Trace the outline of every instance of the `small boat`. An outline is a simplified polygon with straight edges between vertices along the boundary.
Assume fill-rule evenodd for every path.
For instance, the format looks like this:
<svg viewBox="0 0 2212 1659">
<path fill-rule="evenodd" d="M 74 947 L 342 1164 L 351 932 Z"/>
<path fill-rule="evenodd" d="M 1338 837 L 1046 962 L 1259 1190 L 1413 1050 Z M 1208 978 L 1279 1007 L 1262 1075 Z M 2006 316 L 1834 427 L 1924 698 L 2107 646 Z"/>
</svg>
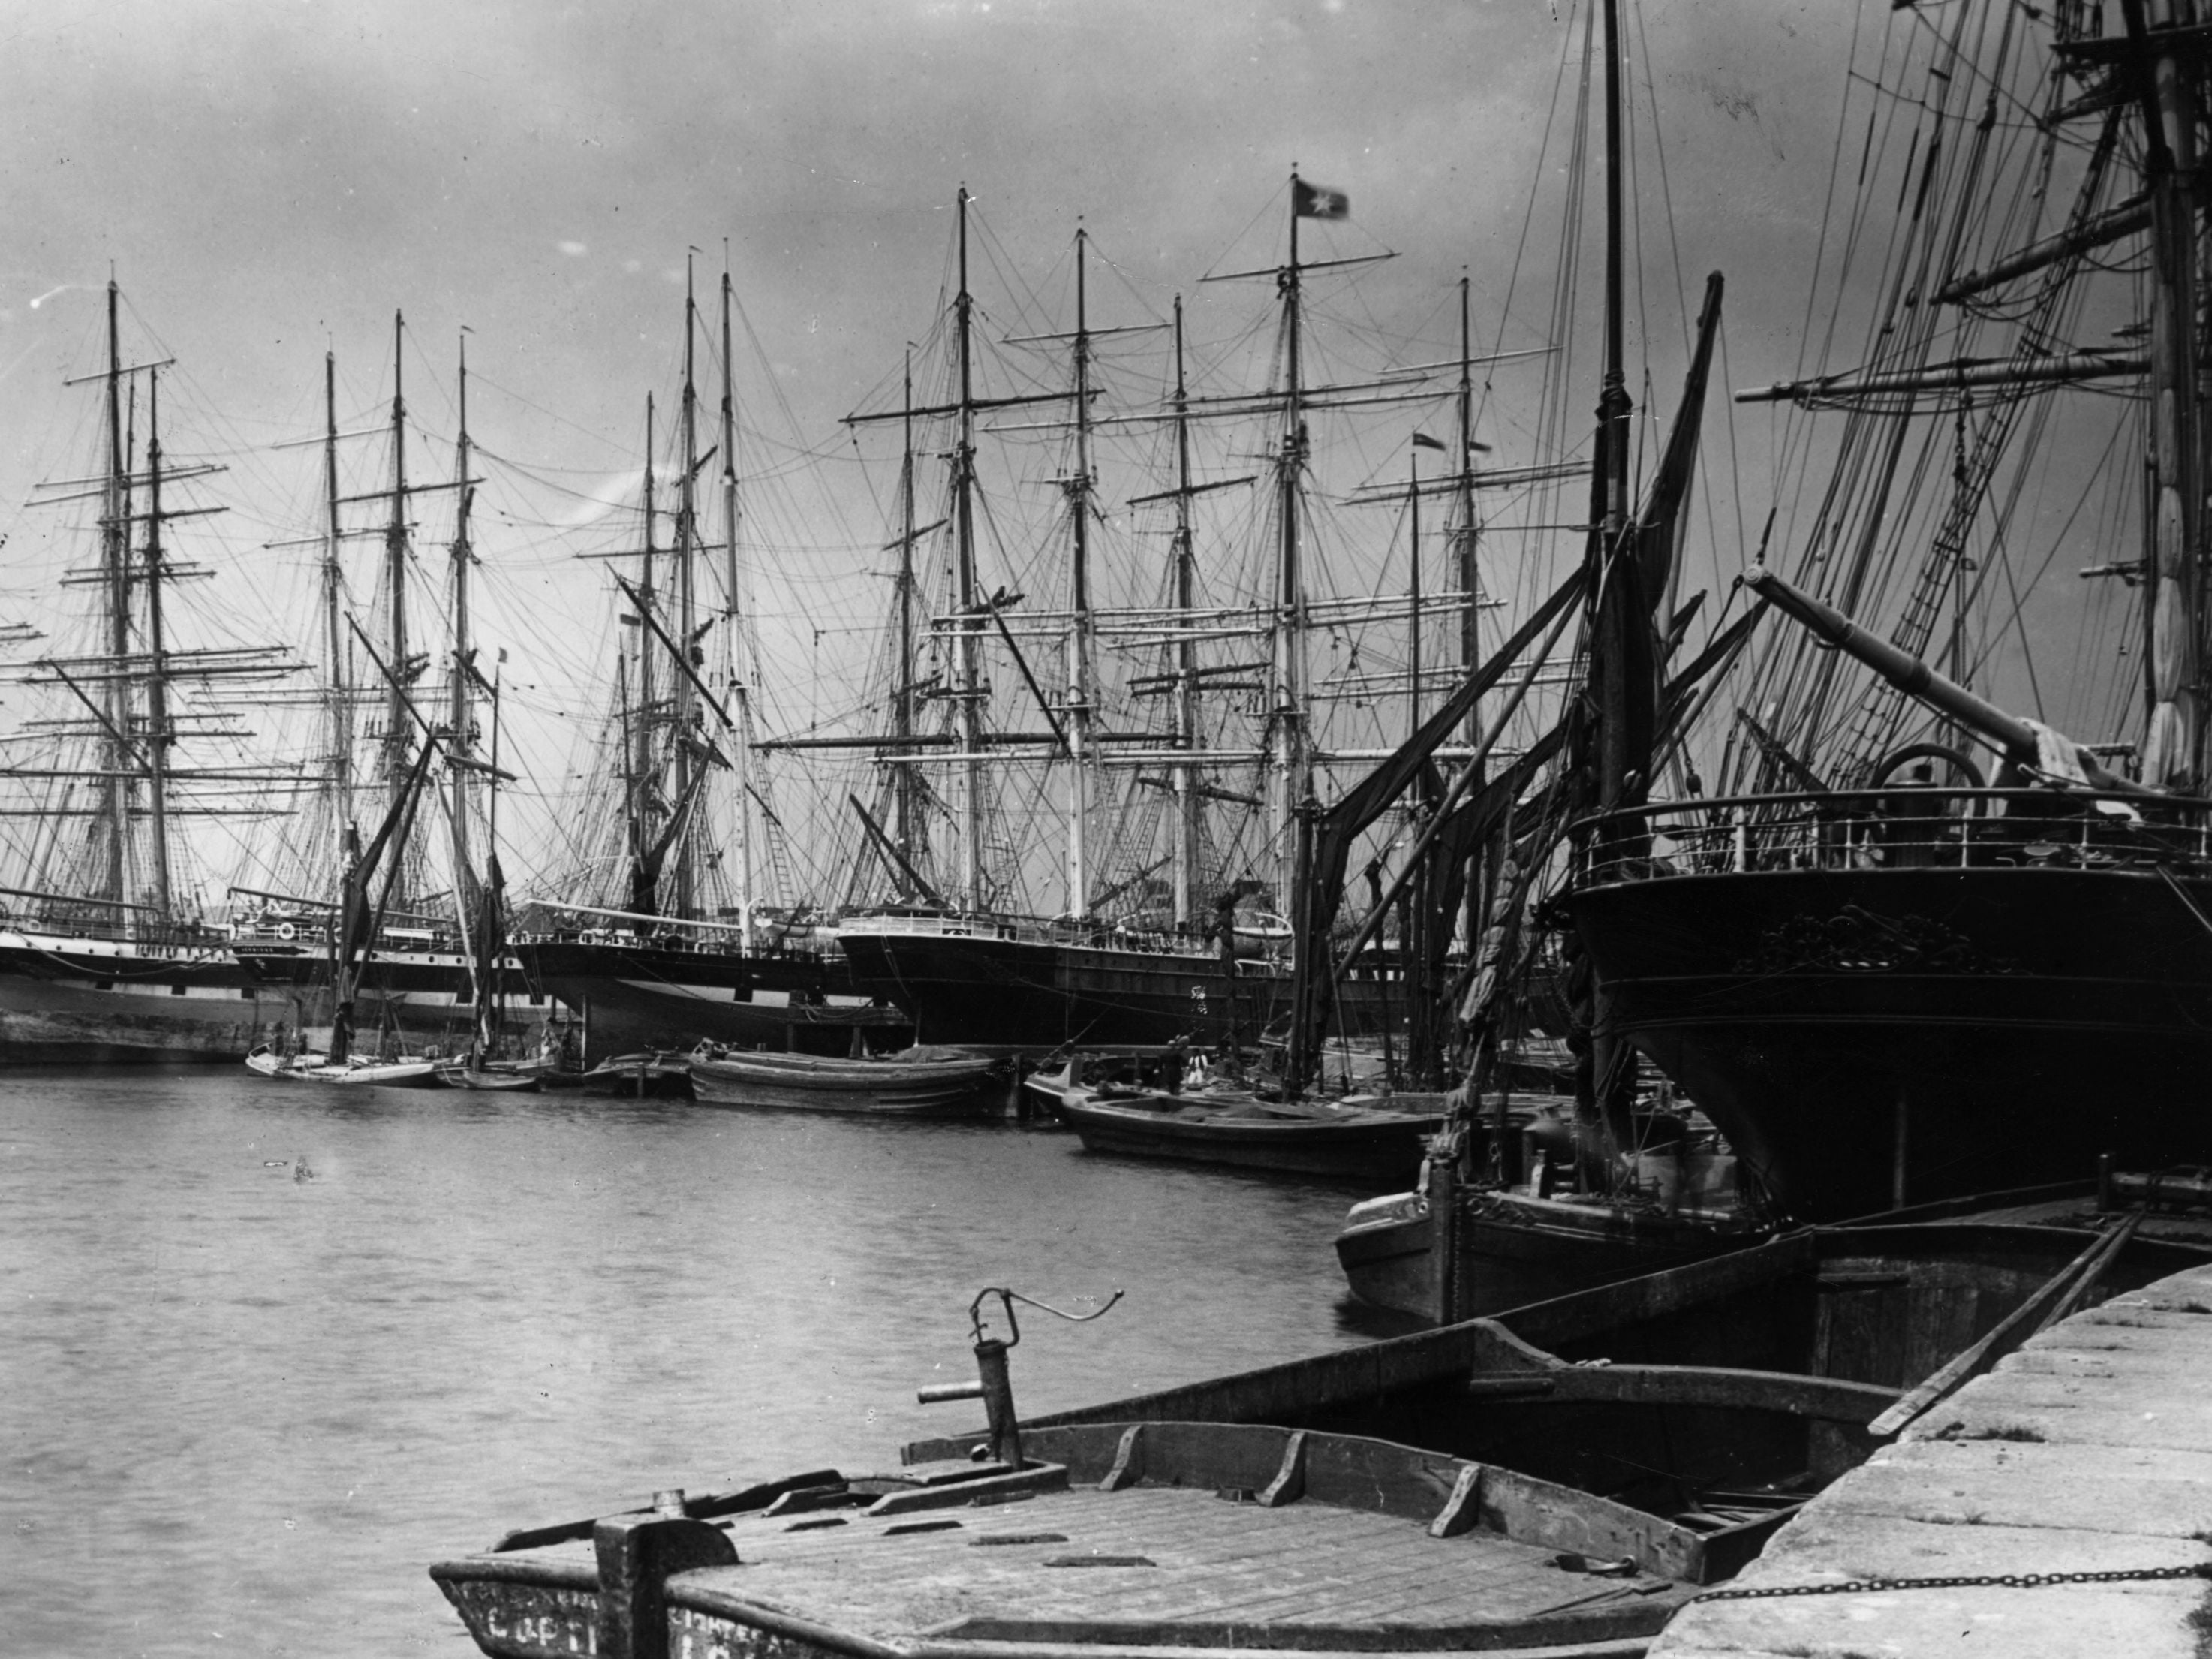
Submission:
<svg viewBox="0 0 2212 1659">
<path fill-rule="evenodd" d="M 975 1348 L 981 1382 L 924 1390 L 924 1401 L 982 1397 L 993 1419 L 986 1443 L 874 1475 L 816 1470 L 734 1492 L 698 1496 L 664 1491 L 650 1507 L 509 1534 L 489 1551 L 436 1565 L 429 1571 L 484 1654 L 504 1659 L 574 1653 L 646 1655 L 778 1654 L 785 1659 L 1032 1659 L 1040 1653 L 1174 1650 L 1189 1659 L 1270 1649 L 1372 1654 L 1494 1651 L 1629 1655 L 1741 1553 L 1698 1529 L 1520 1472 L 1364 1436 L 1217 1422 L 1121 1422 L 1030 1431 L 1017 1425 L 1006 1373 L 1007 1342 L 980 1335 Z"/>
<path fill-rule="evenodd" d="M 446 1086 L 479 1091 L 522 1092 L 571 1089 L 582 1085 L 586 1074 L 566 1063 L 559 1048 L 552 1048 L 528 1059 L 485 1058 L 480 1054 L 462 1056 L 439 1065 L 438 1080 Z"/>
<path fill-rule="evenodd" d="M 1222 1084 L 1188 1093 L 1075 1085 L 1063 1091 L 1059 1109 L 1088 1150 L 1368 1182 L 1411 1179 L 1421 1162 L 1425 1138 L 1443 1125 L 1443 1097 L 1436 1095 L 1352 1096 L 1339 1101 L 1268 1099 L 1249 1089 Z"/>
<path fill-rule="evenodd" d="M 245 1057 L 244 1065 L 258 1075 L 276 1079 L 292 1079 L 327 1063 L 327 1056 L 321 1053 L 282 1053 L 264 1042 L 254 1046 Z"/>
<path fill-rule="evenodd" d="M 544 1085 L 544 1074 L 540 1070 L 518 1068 L 495 1064 L 471 1067 L 465 1062 L 458 1061 L 439 1066 L 436 1074 L 438 1081 L 445 1086 L 476 1091 L 536 1092 Z"/>
<path fill-rule="evenodd" d="M 438 1072 L 441 1062 L 435 1058 L 408 1057 L 385 1059 L 352 1056 L 343 1061 L 307 1067 L 289 1074 L 307 1081 L 339 1086 L 377 1086 L 403 1088 L 428 1088 L 439 1086 Z"/>
<path fill-rule="evenodd" d="M 776 1654 L 789 1659 L 869 1659 L 1171 1649 L 1190 1659 L 1279 1646 L 1379 1654 L 1500 1650 L 1624 1655 L 1632 1638 L 1651 1637 L 1697 1589 L 1713 1553 L 1700 1534 L 1549 1483 L 1373 1439 L 1221 1424 L 1142 1424 L 1048 1431 L 1026 1438 L 1024 1463 L 959 1459 L 853 1478 L 829 1469 L 711 1497 L 669 1492 L 657 1507 L 511 1536 L 491 1552 L 437 1564 L 430 1571 L 484 1655 L 514 1659 L 565 1653 Z"/>
<path fill-rule="evenodd" d="M 973 1115 L 988 1113 L 997 1103 L 988 1086 L 1004 1074 L 1000 1061 L 935 1048 L 911 1048 L 889 1056 L 834 1059 L 803 1054 L 741 1051 L 703 1044 L 692 1057 L 690 1073 L 695 1098 L 718 1105 L 908 1115 Z"/>
<path fill-rule="evenodd" d="M 1666 1126 L 1660 1138 L 1638 1152 L 1608 1161 L 1573 1128 L 1573 1102 L 1536 1098 L 1508 1108 L 1520 1130 L 1529 1179 L 1509 1185 L 1465 1182 L 1455 1166 L 1428 1164 L 1416 1188 L 1353 1206 L 1335 1243 L 1348 1288 L 1362 1303 L 1445 1323 L 1674 1267 L 1758 1243 L 1775 1231 L 1773 1218 L 1738 1189 L 1736 1159 L 1697 1115 L 1648 1114 L 1638 1123 Z M 1553 1176 L 1577 1170 L 1590 1178 L 1591 1190 L 1554 1193 Z M 1434 1218 L 1448 1214 L 1448 1233 L 1439 1240 Z"/>
<path fill-rule="evenodd" d="M 615 1055 L 603 1060 L 582 1075 L 580 1086 L 592 1093 L 621 1096 L 690 1098 L 692 1092 L 690 1056 L 683 1051 L 654 1049 Z"/>
<path fill-rule="evenodd" d="M 1056 1119 L 1066 1091 L 1072 1085 L 1077 1074 L 1077 1068 L 1072 1061 L 1060 1066 L 1031 1073 L 1021 1080 L 1022 1097 L 1031 1115 Z"/>
<path fill-rule="evenodd" d="M 346 1086 L 436 1087 L 441 1070 L 456 1063 L 428 1057 L 398 1056 L 384 1059 L 354 1054 L 335 1063 L 320 1052 L 283 1055 L 263 1043 L 248 1053 L 244 1063 L 257 1074 L 272 1079 Z"/>
</svg>

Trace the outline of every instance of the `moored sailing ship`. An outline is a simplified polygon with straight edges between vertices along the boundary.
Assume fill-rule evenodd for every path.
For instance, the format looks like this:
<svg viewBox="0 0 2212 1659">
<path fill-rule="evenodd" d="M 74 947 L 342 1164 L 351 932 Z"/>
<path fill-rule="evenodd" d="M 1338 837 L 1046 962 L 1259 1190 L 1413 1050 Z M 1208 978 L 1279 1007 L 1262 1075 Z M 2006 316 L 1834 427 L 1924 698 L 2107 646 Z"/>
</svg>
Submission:
<svg viewBox="0 0 2212 1659">
<path fill-rule="evenodd" d="M 1302 259 L 1299 222 L 1346 217 L 1345 198 L 1292 177 L 1288 260 L 1224 276 L 1272 280 L 1282 297 L 1278 382 L 1267 391 L 1193 398 L 1185 380 L 1181 301 L 1176 303 L 1173 392 L 1137 413 L 1097 415 L 1094 342 L 1128 330 L 1092 328 L 1085 307 L 1086 235 L 1075 237 L 1076 329 L 1020 340 L 1070 345 L 1073 368 L 1065 389 L 1011 396 L 979 394 L 968 267 L 969 197 L 961 191 L 947 398 L 916 408 L 909 369 L 903 406 L 850 422 L 900 422 L 906 433 L 898 625 L 889 732 L 874 738 L 794 739 L 786 747 L 872 750 L 883 769 L 888 832 L 854 799 L 899 904 L 845 920 L 838 935 L 859 982 L 914 1013 L 921 1041 L 1043 1052 L 1064 1047 L 1249 1046 L 1283 1026 L 1293 1002 L 1292 928 L 1279 915 L 1237 908 L 1250 897 L 1286 912 L 1306 876 L 1300 861 L 1316 781 L 1330 764 L 1380 759 L 1390 750 L 1334 752 L 1324 745 L 1316 702 L 1332 695 L 1380 701 L 1365 676 L 1352 691 L 1309 684 L 1307 633 L 1395 616 L 1419 629 L 1420 599 L 1322 599 L 1310 592 L 1310 412 L 1323 409 L 1438 401 L 1425 366 L 1361 385 L 1310 385 L 1301 356 L 1302 285 L 1310 272 L 1389 257 Z M 1023 596 L 986 592 L 978 566 L 978 417 L 1022 404 L 1059 405 L 1070 445 L 1068 475 L 1054 481 L 1066 500 L 1066 609 L 1015 611 Z M 1169 506 L 1176 514 L 1168 604 L 1119 610 L 1098 602 L 1093 433 L 1108 423 L 1146 424 L 1174 434 L 1175 483 L 1130 504 Z M 1273 455 L 1262 594 L 1224 610 L 1200 607 L 1193 502 L 1212 491 L 1261 483 L 1258 476 L 1201 482 L 1191 467 L 1192 423 L 1223 416 L 1267 423 Z M 927 693 L 946 711 L 942 731 L 921 729 L 915 659 L 915 427 L 925 420 L 950 427 L 951 465 L 945 514 L 951 601 L 933 631 L 946 652 Z M 1066 789 L 1060 812 L 1024 799 L 1029 833 L 1064 848 L 1064 908 L 1048 917 L 1006 901 L 1021 884 L 1024 832 L 993 816 L 1006 792 L 993 775 L 1040 764 Z M 1379 943 L 1344 966 L 1332 1032 L 1372 1039 L 1402 1027 L 1424 991 L 1408 985 L 1401 952 Z M 1103 830 L 1139 817 L 1121 798 L 1150 787 L 1166 798 L 1165 854 L 1109 883 Z M 1042 732 L 992 718 L 984 649 L 996 640 L 1044 726 Z M 1217 848 L 1209 868 L 1205 822 L 1241 805 L 1259 845 Z M 928 879 L 925 801 L 950 807 L 954 856 Z M 1100 643 L 1162 656 L 1160 672 L 1109 684 Z M 1459 580 L 1431 605 L 1473 613 L 1472 530 L 1462 526 Z M 1108 721 L 1109 710 L 1149 696 L 1166 706 L 1164 730 Z M 1200 663 L 1201 641 L 1263 646 L 1266 661 Z M 1058 647 L 1066 672 L 1056 687 L 1024 654 L 1024 638 Z M 1249 734 L 1200 704 L 1254 693 Z M 952 769 L 942 794 L 918 779 L 926 764 Z M 1255 788 L 1224 787 L 1234 769 L 1249 769 Z"/>
<path fill-rule="evenodd" d="M 311 792 L 288 826 L 275 867 L 289 892 L 234 887 L 233 953 L 259 985 L 291 1000 L 290 1048 L 328 1053 L 335 1044 L 455 1054 L 479 1042 L 479 970 L 519 971 L 512 956 L 485 964 L 471 936 L 482 897 L 478 860 L 490 853 L 492 830 L 481 805 L 501 774 L 483 756 L 479 706 L 497 687 L 480 669 L 471 631 L 471 577 L 477 561 L 471 526 L 474 498 L 465 342 L 458 376 L 459 423 L 453 478 L 410 477 L 408 408 L 404 390 L 404 319 L 395 315 L 390 416 L 382 428 L 339 432 L 334 356 L 324 357 L 325 429 L 320 440 L 323 521 L 319 533 L 296 544 L 317 549 L 322 681 L 307 696 L 319 717 Z M 420 650 L 409 574 L 416 562 L 412 515 L 421 497 L 450 493 L 454 501 L 442 675 L 432 675 L 433 653 Z M 365 536 L 382 542 L 375 639 L 348 610 L 343 544 Z M 380 818 L 396 836 L 373 922 L 348 910 L 366 817 L 371 841 Z M 339 456 L 343 437 L 385 437 L 388 472 L 382 487 L 347 493 Z M 498 1038 L 509 1044 L 536 1042 L 561 1012 L 540 993 L 502 1017 Z M 453 878 L 446 894 L 427 892 L 433 817 L 447 823 L 445 860 Z M 385 509 L 380 525 L 349 526 L 341 508 L 367 504 Z M 427 779 L 416 763 L 427 750 L 440 761 L 440 776 Z M 358 738 L 374 741 L 374 757 L 364 769 L 355 750 Z M 368 684 L 355 683 L 356 659 L 366 658 Z M 434 685 L 443 693 L 441 709 L 423 693 Z M 337 1039 L 342 1014 L 350 1035 Z"/>
<path fill-rule="evenodd" d="M 2158 1165 L 2212 1155 L 2203 1079 L 2212 1063 L 2212 832 L 2203 708 L 2208 453 L 2202 262 L 2208 29 L 2190 9 L 2126 0 L 2111 6 L 1956 7 L 1942 25 L 1901 36 L 1867 85 L 1927 85 L 1901 197 L 1898 152 L 1869 149 L 1869 210 L 1900 214 L 1866 319 L 1867 361 L 1737 395 L 1836 413 L 1829 480 L 1786 562 L 1752 581 L 1786 616 L 1735 686 L 1717 791 L 1650 799 L 1641 778 L 1585 829 L 1568 908 L 1595 972 L 1601 1031 L 1634 1042 L 1689 1090 L 1781 1205 L 1811 1219 L 2085 1173 L 2101 1151 Z M 2036 675 L 2022 611 L 2041 569 L 2070 559 L 2076 534 L 2094 535 L 2070 665 Z M 2102 503 L 2097 532 L 2045 531 L 2019 504 L 2031 488 Z M 2000 126 L 2001 106 L 2034 115 L 2015 133 Z"/>
<path fill-rule="evenodd" d="M 252 764 L 211 764 L 187 759 L 193 748 L 244 736 L 216 690 L 283 678 L 294 668 L 283 647 L 180 647 L 165 604 L 173 582 L 210 574 L 205 566 L 177 559 L 171 525 L 222 509 L 179 504 L 176 489 L 220 467 L 173 462 L 162 451 L 160 396 L 167 359 L 125 365 L 120 347 L 118 286 L 106 288 L 106 365 L 88 379 L 105 396 L 98 473 L 41 489 L 40 502 L 96 501 L 97 560 L 64 579 L 99 594 L 93 639 L 82 651 L 47 653 L 16 672 L 19 682 L 52 690 L 63 711 L 19 732 L 43 752 L 12 762 L 4 772 L 30 799 L 12 814 L 35 822 L 27 873 L 7 892 L 8 913 L 0 924 L 0 1064 L 234 1061 L 288 1020 L 291 1006 L 241 969 L 193 891 L 186 824 L 216 816 L 264 816 L 242 793 L 283 780 Z"/>
<path fill-rule="evenodd" d="M 700 318 L 687 285 L 672 544 L 659 546 L 659 497 L 666 483 L 653 464 L 653 403 L 648 399 L 640 544 L 607 556 L 635 559 L 635 580 L 617 574 L 630 640 L 617 657 L 615 705 L 602 747 L 599 784 L 615 796 L 595 863 L 535 908 L 541 924 L 517 948 L 528 984 L 576 1010 L 594 1056 L 691 1048 L 704 1039 L 739 1049 L 832 1055 L 904 1047 L 912 1030 L 909 1018 L 856 988 L 843 959 L 807 927 L 769 920 L 755 893 L 755 833 L 777 834 L 753 754 L 738 555 L 740 530 L 729 277 L 721 280 L 720 356 L 724 374 L 716 442 L 702 456 L 694 354 Z M 711 606 L 701 573 L 709 551 L 699 474 L 720 456 L 721 605 Z M 711 633 L 718 647 L 713 662 L 701 642 Z"/>
</svg>

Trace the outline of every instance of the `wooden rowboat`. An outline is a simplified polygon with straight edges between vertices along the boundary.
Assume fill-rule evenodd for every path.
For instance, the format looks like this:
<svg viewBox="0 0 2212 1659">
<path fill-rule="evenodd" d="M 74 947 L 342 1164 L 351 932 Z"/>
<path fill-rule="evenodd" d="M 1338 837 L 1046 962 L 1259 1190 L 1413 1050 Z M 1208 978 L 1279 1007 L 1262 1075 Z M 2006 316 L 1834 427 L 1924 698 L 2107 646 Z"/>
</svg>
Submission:
<svg viewBox="0 0 2212 1659">
<path fill-rule="evenodd" d="M 475 1091 L 508 1092 L 532 1092 L 539 1091 L 544 1079 L 538 1072 L 531 1070 L 473 1069 L 459 1062 L 438 1067 L 437 1080 L 445 1086 Z"/>
<path fill-rule="evenodd" d="M 1448 1188 L 1443 1200 L 1454 1205 L 1453 1236 L 1439 1242 L 1431 1221 L 1439 1197 L 1422 1191 L 1392 1194 L 1354 1206 L 1335 1242 L 1339 1261 L 1352 1295 L 1369 1304 L 1434 1321 L 1439 1310 L 1437 1251 L 1441 1244 L 1453 1255 L 1448 1272 L 1459 1280 L 1452 1307 L 1462 1318 L 1510 1308 L 1605 1283 L 1652 1273 L 1758 1244 L 1771 1231 L 1741 1215 L 1671 1212 L 1594 1195 L 1543 1196 L 1490 1188 Z"/>
<path fill-rule="evenodd" d="M 691 1059 L 690 1075 L 695 1098 L 710 1104 L 834 1112 L 939 1116 L 981 1115 L 997 1105 L 988 1086 L 1003 1073 L 999 1061 L 949 1051 L 915 1050 L 881 1058 L 836 1059 L 799 1054 L 726 1050 L 703 1046 Z"/>
<path fill-rule="evenodd" d="M 1060 1111 L 1089 1150 L 1366 1182 L 1410 1181 L 1422 1161 L 1424 1140 L 1444 1121 L 1440 1096 L 1397 1097 L 1395 1108 L 1381 1097 L 1342 1102 L 1272 1102 L 1244 1091 L 1213 1091 L 1188 1094 L 1132 1090 L 1109 1091 L 1078 1084 L 1064 1090 Z"/>
</svg>

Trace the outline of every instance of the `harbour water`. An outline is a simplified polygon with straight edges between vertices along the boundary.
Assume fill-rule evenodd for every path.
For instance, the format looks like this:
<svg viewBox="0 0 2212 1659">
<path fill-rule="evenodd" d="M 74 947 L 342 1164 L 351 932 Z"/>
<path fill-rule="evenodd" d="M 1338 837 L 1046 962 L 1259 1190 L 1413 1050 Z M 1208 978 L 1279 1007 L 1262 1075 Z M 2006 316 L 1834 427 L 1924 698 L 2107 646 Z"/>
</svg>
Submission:
<svg viewBox="0 0 2212 1659">
<path fill-rule="evenodd" d="M 890 1464 L 900 1441 L 980 1421 L 975 1405 L 917 1406 L 915 1387 L 970 1376 L 965 1309 L 979 1288 L 1000 1284 L 1079 1310 L 1123 1286 L 1125 1303 L 1092 1325 L 1025 1320 L 1013 1376 L 1022 1409 L 1042 1412 L 1353 1343 L 1378 1334 L 1345 1301 L 1330 1243 L 1352 1194 L 1331 1188 L 1085 1155 L 1071 1135 L 1001 1124 L 925 1124 L 726 1111 L 681 1103 L 306 1088 L 228 1073 L 52 1073 L 0 1079 L 0 1421 L 7 1651 L 116 1659 L 228 1652 L 338 1659 L 473 1651 L 423 1570 L 520 1525 L 628 1507 L 661 1486 L 711 1487 L 809 1467 Z"/>
</svg>

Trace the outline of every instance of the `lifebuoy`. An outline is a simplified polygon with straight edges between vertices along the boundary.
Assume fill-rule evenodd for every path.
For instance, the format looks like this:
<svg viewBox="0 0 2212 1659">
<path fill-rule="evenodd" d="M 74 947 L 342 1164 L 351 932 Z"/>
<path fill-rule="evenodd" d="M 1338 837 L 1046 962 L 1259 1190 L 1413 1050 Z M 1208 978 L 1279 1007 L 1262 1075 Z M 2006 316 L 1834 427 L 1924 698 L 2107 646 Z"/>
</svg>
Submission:
<svg viewBox="0 0 2212 1659">
<path fill-rule="evenodd" d="M 290 941 L 296 937 L 296 929 L 291 922 L 287 921 L 279 924 L 276 930 L 276 937 L 281 940 Z"/>
</svg>

